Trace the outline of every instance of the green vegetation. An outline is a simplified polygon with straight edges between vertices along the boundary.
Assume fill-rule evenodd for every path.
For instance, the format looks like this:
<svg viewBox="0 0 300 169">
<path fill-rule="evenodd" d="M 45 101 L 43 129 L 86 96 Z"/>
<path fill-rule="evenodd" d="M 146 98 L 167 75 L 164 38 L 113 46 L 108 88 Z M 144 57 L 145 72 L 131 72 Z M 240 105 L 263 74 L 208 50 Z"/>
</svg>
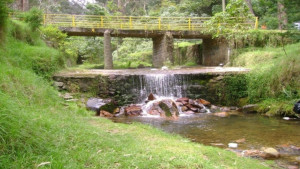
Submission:
<svg viewBox="0 0 300 169">
<path fill-rule="evenodd" d="M 262 113 L 266 113 L 270 115 L 293 115 L 292 107 L 296 100 L 300 98 L 300 60 L 299 56 L 300 48 L 300 43 L 296 44 L 288 45 L 284 47 L 275 48 L 267 47 L 269 48 L 259 49 L 255 48 L 255 50 L 243 53 L 236 57 L 232 62 L 232 66 L 242 66 L 247 67 L 252 69 L 251 73 L 247 77 L 247 83 L 248 103 L 260 103 L 261 107 L 260 110 Z"/>
<path fill-rule="evenodd" d="M 267 168 L 267 166 L 253 159 L 237 157 L 234 153 L 217 148 L 200 145 L 178 136 L 168 134 L 149 126 L 135 123 L 130 125 L 113 123 L 109 120 L 93 116 L 93 112 L 89 112 L 73 103 L 68 103 L 58 96 L 58 93 L 45 78 L 62 66 L 59 58 L 60 52 L 43 44 L 40 39 L 32 38 L 40 43 L 30 44 L 26 41 L 21 41 L 14 38 L 13 30 L 17 30 L 16 25 L 27 30 L 26 26 L 15 22 L 10 25 L 10 32 L 7 36 L 8 40 L 4 48 L 0 50 L 0 130 L 0 168 L 36 168 L 44 163 L 44 167 L 55 168 L 165 168 Z M 33 33 L 29 30 L 27 37 Z"/>
</svg>

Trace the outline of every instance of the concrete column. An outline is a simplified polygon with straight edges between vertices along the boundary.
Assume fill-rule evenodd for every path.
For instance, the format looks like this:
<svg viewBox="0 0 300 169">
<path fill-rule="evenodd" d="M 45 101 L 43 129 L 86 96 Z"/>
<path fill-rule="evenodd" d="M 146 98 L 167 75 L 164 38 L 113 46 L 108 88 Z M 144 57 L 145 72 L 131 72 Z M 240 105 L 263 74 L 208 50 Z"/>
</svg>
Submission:
<svg viewBox="0 0 300 169">
<path fill-rule="evenodd" d="M 159 68 L 163 66 L 166 61 L 170 61 L 173 65 L 174 61 L 173 51 L 174 49 L 174 42 L 172 34 L 170 32 L 166 32 L 164 35 L 157 37 L 153 38 L 153 55 L 152 59 L 153 67 L 155 67 Z"/>
<path fill-rule="evenodd" d="M 216 39 L 206 38 L 208 39 L 203 39 L 202 61 L 203 65 L 206 66 L 217 66 L 222 63 L 223 64 L 224 64 L 228 63 L 229 59 L 229 54 L 230 56 L 228 42 L 224 39 Z"/>
<path fill-rule="evenodd" d="M 104 33 L 104 69 L 113 69 L 113 60 L 111 48 L 111 37 L 109 29 L 108 31 L 107 29 Z"/>
</svg>

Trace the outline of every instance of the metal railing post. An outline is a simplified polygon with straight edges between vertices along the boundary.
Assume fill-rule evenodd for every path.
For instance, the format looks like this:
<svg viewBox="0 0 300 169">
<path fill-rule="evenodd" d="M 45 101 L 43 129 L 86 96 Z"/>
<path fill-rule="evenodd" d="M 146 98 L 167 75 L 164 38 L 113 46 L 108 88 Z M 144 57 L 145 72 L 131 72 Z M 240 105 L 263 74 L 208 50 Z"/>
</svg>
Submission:
<svg viewBox="0 0 300 169">
<path fill-rule="evenodd" d="M 43 24 L 45 27 L 46 23 L 46 14 L 44 14 L 43 17 Z"/>
<path fill-rule="evenodd" d="M 255 25 L 255 29 L 258 29 L 258 17 L 256 17 Z"/>
<path fill-rule="evenodd" d="M 129 24 L 131 30 L 132 28 L 132 17 L 130 15 L 129 20 Z"/>
<path fill-rule="evenodd" d="M 190 31 L 191 29 L 191 18 L 189 18 L 188 21 L 188 27 Z"/>
<path fill-rule="evenodd" d="M 73 27 L 77 26 L 75 24 L 75 17 L 76 16 L 72 15 L 72 27 Z"/>
<path fill-rule="evenodd" d="M 101 16 L 101 28 L 103 28 L 103 16 Z"/>
<path fill-rule="evenodd" d="M 161 30 L 161 18 L 159 16 L 158 21 L 158 29 Z"/>
</svg>

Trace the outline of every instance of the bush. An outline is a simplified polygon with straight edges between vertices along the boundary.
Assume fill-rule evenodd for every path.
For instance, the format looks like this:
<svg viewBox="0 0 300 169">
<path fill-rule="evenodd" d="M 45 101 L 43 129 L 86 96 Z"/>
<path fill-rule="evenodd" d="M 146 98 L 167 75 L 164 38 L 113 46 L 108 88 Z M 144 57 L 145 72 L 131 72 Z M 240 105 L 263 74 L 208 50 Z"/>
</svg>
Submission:
<svg viewBox="0 0 300 169">
<path fill-rule="evenodd" d="M 36 31 L 42 24 L 43 20 L 43 15 L 42 11 L 37 8 L 38 7 L 34 7 L 30 9 L 30 11 L 26 12 L 24 18 L 25 16 L 25 22 L 27 22 L 30 26 L 32 30 L 32 31 Z"/>
</svg>

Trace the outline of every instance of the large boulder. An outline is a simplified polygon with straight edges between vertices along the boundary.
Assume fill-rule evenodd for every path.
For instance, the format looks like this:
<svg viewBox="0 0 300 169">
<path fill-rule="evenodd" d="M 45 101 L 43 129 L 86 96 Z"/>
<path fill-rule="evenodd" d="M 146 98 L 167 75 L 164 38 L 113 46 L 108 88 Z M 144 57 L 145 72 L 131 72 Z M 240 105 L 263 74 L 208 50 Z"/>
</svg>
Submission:
<svg viewBox="0 0 300 169">
<path fill-rule="evenodd" d="M 264 148 L 264 146 L 261 150 L 263 151 L 263 155 L 262 157 L 266 159 L 273 159 L 278 158 L 280 157 L 280 153 L 275 149 L 270 147 L 268 148 Z"/>
<path fill-rule="evenodd" d="M 142 114 L 142 107 L 138 105 L 131 105 L 125 108 L 125 115 L 128 116 L 138 116 Z"/>
<path fill-rule="evenodd" d="M 161 117 L 173 119 L 177 119 L 179 115 L 179 111 L 175 102 L 170 99 L 166 99 L 162 100 L 158 100 L 151 104 L 147 109 L 147 113 L 153 115 L 160 115 Z"/>
<path fill-rule="evenodd" d="M 242 110 L 243 112 L 248 114 L 253 113 L 257 113 L 258 107 L 258 105 L 256 104 L 252 104 L 244 106 L 243 105 Z"/>
<path fill-rule="evenodd" d="M 163 112 L 161 112 L 161 116 L 170 118 L 177 119 L 179 115 L 179 111 L 177 107 L 175 102 L 174 102 L 170 99 L 164 99 L 166 100 L 162 100 L 159 102 L 159 106 Z"/>
<path fill-rule="evenodd" d="M 296 102 L 298 103 L 295 103 L 293 110 L 295 113 L 300 114 L 300 101 Z"/>
<path fill-rule="evenodd" d="M 117 106 L 115 102 L 113 100 L 109 99 L 92 98 L 88 99 L 88 100 L 86 104 L 87 109 L 90 110 L 95 111 L 97 116 L 99 116 L 101 110 L 104 111 L 111 113 L 114 113 L 114 110 L 116 110 Z"/>
<path fill-rule="evenodd" d="M 210 102 L 203 99 L 197 99 L 196 101 L 199 103 L 203 104 L 205 106 L 210 106 L 212 104 Z"/>
<path fill-rule="evenodd" d="M 148 97 L 148 101 L 156 100 L 156 98 L 151 92 Z"/>
</svg>

